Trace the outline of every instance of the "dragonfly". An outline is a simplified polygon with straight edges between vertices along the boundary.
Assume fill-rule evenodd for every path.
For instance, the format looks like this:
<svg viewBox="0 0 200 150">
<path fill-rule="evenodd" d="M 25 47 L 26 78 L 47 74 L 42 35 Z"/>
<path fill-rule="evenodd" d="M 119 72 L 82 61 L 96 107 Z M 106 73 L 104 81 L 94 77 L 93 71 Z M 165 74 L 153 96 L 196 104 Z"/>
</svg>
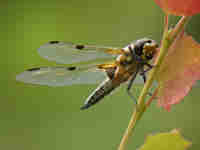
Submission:
<svg viewBox="0 0 200 150">
<path fill-rule="evenodd" d="M 50 61 L 54 61 L 60 64 L 64 64 L 61 66 L 49 66 L 39 67 L 28 69 L 21 73 L 16 76 L 16 80 L 26 83 L 33 84 L 45 85 L 50 86 L 68 86 L 76 84 L 95 84 L 100 83 L 98 87 L 89 95 L 84 104 L 81 108 L 83 110 L 89 108 L 100 101 L 106 96 L 108 95 L 121 85 L 121 84 L 128 83 L 127 88 L 127 94 L 132 98 L 137 106 L 137 102 L 134 96 L 131 92 L 131 88 L 135 79 L 137 75 L 141 76 L 144 83 L 146 80 L 146 73 L 154 67 L 150 62 L 154 57 L 158 48 L 158 44 L 154 40 L 147 38 L 143 38 L 130 43 L 126 46 L 121 48 L 117 48 L 106 46 L 102 46 L 86 44 L 78 44 L 69 42 L 55 41 L 51 41 L 41 46 L 38 50 L 39 55 L 46 59 Z"/>
</svg>

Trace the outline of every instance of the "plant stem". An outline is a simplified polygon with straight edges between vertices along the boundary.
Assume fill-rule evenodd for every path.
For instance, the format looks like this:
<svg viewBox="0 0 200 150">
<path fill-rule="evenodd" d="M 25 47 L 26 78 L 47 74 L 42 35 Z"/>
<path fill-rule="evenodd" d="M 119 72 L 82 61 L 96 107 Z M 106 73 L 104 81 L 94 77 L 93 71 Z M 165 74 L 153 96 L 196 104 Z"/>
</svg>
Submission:
<svg viewBox="0 0 200 150">
<path fill-rule="evenodd" d="M 125 146 L 126 146 L 131 135 L 132 135 L 137 123 L 140 119 L 153 99 L 159 90 L 157 88 L 151 99 L 145 104 L 145 98 L 148 93 L 149 89 L 150 89 L 156 75 L 157 71 L 158 71 L 160 66 L 164 59 L 167 54 L 168 50 L 180 33 L 184 30 L 184 26 L 186 25 L 190 18 L 191 17 L 187 17 L 183 16 L 179 21 L 173 30 L 169 33 L 168 26 L 168 15 L 166 15 L 165 18 L 165 26 L 162 40 L 160 50 L 155 62 L 155 66 L 154 69 L 151 70 L 148 76 L 148 80 L 147 80 L 141 93 L 138 100 L 138 105 L 139 111 L 134 110 L 134 111 L 131 117 L 128 127 L 125 132 L 120 144 L 118 148 L 118 150 L 125 150 Z"/>
<path fill-rule="evenodd" d="M 169 36 L 170 41 L 174 42 L 172 41 L 177 37 L 180 32 L 184 30 L 185 25 L 187 24 L 191 17 L 185 16 L 183 16 L 176 25 L 173 30 L 169 35 Z"/>
<path fill-rule="evenodd" d="M 155 90 L 151 98 L 147 101 L 145 105 L 145 109 L 146 109 L 150 106 L 151 102 L 155 99 L 158 92 L 158 88 L 156 89 Z"/>
<path fill-rule="evenodd" d="M 131 119 L 127 128 L 124 134 L 120 144 L 118 148 L 118 150 L 125 150 L 125 147 L 128 141 L 128 140 L 133 132 L 134 129 L 136 125 L 137 120 L 138 116 L 137 118 L 137 113 L 135 110 L 132 115 Z"/>
<path fill-rule="evenodd" d="M 159 61 L 156 61 L 156 67 L 151 71 L 149 77 L 148 75 L 148 79 L 145 84 L 140 96 L 139 95 L 138 106 L 139 110 L 137 112 L 135 109 L 133 113 L 127 129 L 126 130 L 119 146 L 118 150 L 125 150 L 125 147 L 128 142 L 128 140 L 132 134 L 135 128 L 137 121 L 139 120 L 143 113 L 145 109 L 145 104 L 144 100 L 148 92 L 148 91 L 152 84 L 154 77 L 154 75 L 156 72 L 157 65 Z M 166 16 L 165 21 L 165 28 L 163 37 L 162 46 L 161 48 L 165 46 L 166 48 L 166 45 L 164 45 L 166 37 L 167 37 L 168 29 L 168 16 Z M 156 58 L 159 59 L 160 59 L 160 56 L 161 52 L 160 52 L 158 57 Z"/>
</svg>

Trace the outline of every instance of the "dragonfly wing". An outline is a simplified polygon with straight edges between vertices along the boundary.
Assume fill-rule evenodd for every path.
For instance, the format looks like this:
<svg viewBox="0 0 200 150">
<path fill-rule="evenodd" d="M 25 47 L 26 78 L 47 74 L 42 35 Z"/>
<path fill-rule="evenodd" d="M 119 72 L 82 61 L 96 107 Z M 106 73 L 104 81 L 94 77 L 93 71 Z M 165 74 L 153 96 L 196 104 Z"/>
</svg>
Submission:
<svg viewBox="0 0 200 150">
<path fill-rule="evenodd" d="M 69 42 L 52 41 L 48 43 L 41 46 L 38 50 L 39 54 L 43 57 L 49 60 L 64 64 L 70 64 L 78 62 L 95 60 L 102 59 L 110 60 L 110 59 L 114 58 L 114 55 L 112 55 L 113 50 L 114 51 L 121 51 L 121 49 L 114 48 L 101 46 L 93 45 L 74 44 Z"/>
<path fill-rule="evenodd" d="M 88 67 L 83 68 L 73 67 L 67 67 L 61 66 L 63 67 L 44 67 L 29 69 L 18 75 L 17 75 L 16 79 L 23 82 L 28 83 L 43 85 L 54 86 L 62 86 L 76 84 L 97 84 L 104 80 L 106 76 L 106 73 L 101 70 L 98 70 L 94 68 Z"/>
</svg>

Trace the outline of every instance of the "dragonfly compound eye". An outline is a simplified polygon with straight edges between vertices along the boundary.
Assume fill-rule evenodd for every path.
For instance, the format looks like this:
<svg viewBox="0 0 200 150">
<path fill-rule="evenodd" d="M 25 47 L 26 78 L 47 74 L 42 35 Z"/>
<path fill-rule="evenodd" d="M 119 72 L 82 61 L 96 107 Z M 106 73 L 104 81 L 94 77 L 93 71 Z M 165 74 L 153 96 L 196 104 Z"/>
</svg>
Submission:
<svg viewBox="0 0 200 150">
<path fill-rule="evenodd" d="M 155 41 L 147 38 L 142 38 L 144 39 L 140 39 L 136 41 L 134 46 L 134 50 L 136 54 L 136 55 L 140 56 L 144 54 L 145 55 L 146 55 L 145 53 L 148 48 L 148 50 L 151 49 L 156 49 L 158 46 Z M 150 57 L 150 55 L 147 56 Z"/>
<path fill-rule="evenodd" d="M 155 41 L 151 40 L 151 42 L 146 42 L 143 47 L 143 51 L 146 58 L 147 59 L 149 60 L 152 59 L 155 54 L 157 50 L 156 50 L 158 47 L 158 45 Z"/>
</svg>

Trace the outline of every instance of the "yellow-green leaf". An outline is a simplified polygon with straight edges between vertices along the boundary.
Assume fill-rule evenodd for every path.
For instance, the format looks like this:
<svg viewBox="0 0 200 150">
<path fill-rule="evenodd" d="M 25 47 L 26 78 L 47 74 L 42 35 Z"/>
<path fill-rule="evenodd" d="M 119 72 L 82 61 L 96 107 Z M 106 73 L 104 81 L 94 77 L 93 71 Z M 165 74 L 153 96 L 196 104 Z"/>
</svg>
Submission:
<svg viewBox="0 0 200 150">
<path fill-rule="evenodd" d="M 192 144 L 189 141 L 184 139 L 181 135 L 179 131 L 179 130 L 176 129 L 170 132 L 163 133 L 159 133 L 154 135 L 151 135 L 147 136 L 147 137 L 144 144 L 139 150 L 185 150 Z"/>
</svg>

